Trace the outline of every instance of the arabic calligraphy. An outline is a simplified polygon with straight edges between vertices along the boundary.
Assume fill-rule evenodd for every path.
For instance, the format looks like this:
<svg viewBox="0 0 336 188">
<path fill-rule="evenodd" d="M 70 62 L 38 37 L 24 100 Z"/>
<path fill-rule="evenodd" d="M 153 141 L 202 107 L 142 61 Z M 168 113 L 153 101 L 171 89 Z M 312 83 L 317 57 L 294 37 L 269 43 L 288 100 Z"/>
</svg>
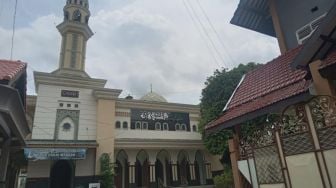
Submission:
<svg viewBox="0 0 336 188">
<path fill-rule="evenodd" d="M 143 111 L 140 113 L 140 117 L 145 120 L 154 120 L 152 121 L 159 120 L 167 120 L 169 117 L 169 113 L 165 112 L 155 112 Z"/>
</svg>

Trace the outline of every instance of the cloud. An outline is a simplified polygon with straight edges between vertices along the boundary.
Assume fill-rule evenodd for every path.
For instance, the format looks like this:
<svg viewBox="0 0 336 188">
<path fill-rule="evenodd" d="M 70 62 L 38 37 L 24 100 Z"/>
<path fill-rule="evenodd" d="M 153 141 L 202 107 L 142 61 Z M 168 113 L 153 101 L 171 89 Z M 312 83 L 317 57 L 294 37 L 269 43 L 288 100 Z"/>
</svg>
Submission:
<svg viewBox="0 0 336 188">
<path fill-rule="evenodd" d="M 200 34 L 201 28 L 197 29 L 188 14 L 181 0 L 159 1 L 155 0 L 123 1 L 105 1 L 91 2 L 92 14 L 90 21 L 90 26 L 95 34 L 88 42 L 86 62 L 86 70 L 91 77 L 108 79 L 108 87 L 123 89 L 123 96 L 130 94 L 138 98 L 148 92 L 151 83 L 155 92 L 160 93 L 172 102 L 193 103 L 198 103 L 205 80 L 217 68 L 232 66 L 253 61 L 263 63 L 274 58 L 279 53 L 275 39 L 232 25 L 228 23 L 237 4 L 236 0 L 227 1 L 215 0 L 201 2 L 224 44 L 221 44 L 197 5 L 194 1 L 190 1 L 195 9 L 224 60 L 222 63 L 205 34 Z M 62 21 L 62 9 L 59 14 L 53 12 L 38 17 L 38 11 L 27 24 L 20 25 L 16 32 L 14 58 L 29 62 L 29 89 L 29 94 L 34 91 L 31 71 L 34 70 L 50 72 L 57 68 L 61 38 L 55 26 Z M 9 47 L 11 36 L 11 30 L 0 25 L 0 58 L 9 58 Z M 217 62 L 214 61 L 213 56 L 217 57 Z"/>
</svg>

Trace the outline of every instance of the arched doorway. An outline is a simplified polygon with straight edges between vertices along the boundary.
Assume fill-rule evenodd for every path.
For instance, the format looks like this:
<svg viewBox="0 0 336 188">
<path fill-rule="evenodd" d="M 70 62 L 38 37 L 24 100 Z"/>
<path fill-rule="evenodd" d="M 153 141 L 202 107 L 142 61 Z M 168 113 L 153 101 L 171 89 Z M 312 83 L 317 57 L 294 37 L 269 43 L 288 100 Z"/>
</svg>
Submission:
<svg viewBox="0 0 336 188">
<path fill-rule="evenodd" d="M 117 155 L 116 158 L 116 163 L 115 174 L 116 172 L 115 180 L 115 184 L 117 188 L 128 188 L 129 177 L 128 164 L 128 157 L 127 153 L 123 150 L 120 150 Z"/>
<path fill-rule="evenodd" d="M 195 158 L 195 171 L 196 179 L 200 185 L 202 185 L 206 184 L 206 176 L 205 161 L 204 156 L 202 152 L 198 150 L 196 153 Z"/>
<path fill-rule="evenodd" d="M 136 159 L 136 163 L 135 168 L 136 174 L 135 179 L 137 188 L 138 187 L 149 187 L 150 178 L 149 173 L 150 168 L 149 167 L 149 158 L 147 152 L 146 152 L 143 150 L 141 150 L 137 155 Z"/>
<path fill-rule="evenodd" d="M 51 169 L 50 176 L 50 188 L 72 188 L 73 183 L 73 179 L 74 173 L 73 164 L 69 161 L 64 160 L 60 160 L 60 161 L 55 162 Z"/>
<path fill-rule="evenodd" d="M 167 186 L 171 184 L 170 181 L 170 172 L 169 167 L 170 157 L 169 153 L 165 150 L 161 150 L 157 155 L 156 160 L 157 158 L 155 165 L 155 170 L 156 180 L 157 182 L 161 181 L 165 186 Z"/>
<path fill-rule="evenodd" d="M 185 151 L 180 151 L 180 153 L 178 155 L 178 172 L 179 180 L 181 185 L 184 186 L 188 185 L 190 181 L 190 175 L 189 164 L 189 160 L 188 153 Z"/>
</svg>

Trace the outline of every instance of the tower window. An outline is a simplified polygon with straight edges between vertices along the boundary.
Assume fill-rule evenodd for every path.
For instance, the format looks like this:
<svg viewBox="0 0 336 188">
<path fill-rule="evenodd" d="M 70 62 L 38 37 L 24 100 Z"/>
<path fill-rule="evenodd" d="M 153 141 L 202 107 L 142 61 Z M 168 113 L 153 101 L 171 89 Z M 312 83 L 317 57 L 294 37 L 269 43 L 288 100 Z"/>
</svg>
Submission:
<svg viewBox="0 0 336 188">
<path fill-rule="evenodd" d="M 76 21 L 80 22 L 81 20 L 81 14 L 79 10 L 76 10 L 73 14 L 73 20 Z"/>
<path fill-rule="evenodd" d="M 71 104 L 67 104 L 67 107 L 71 107 Z"/>
<path fill-rule="evenodd" d="M 121 127 L 121 122 L 119 121 L 118 120 L 115 124 L 115 128 L 120 129 Z"/>
<path fill-rule="evenodd" d="M 123 124 L 123 128 L 126 129 L 128 128 L 128 122 L 124 121 Z"/>
<path fill-rule="evenodd" d="M 88 23 L 89 21 L 89 16 L 86 16 L 85 19 L 85 23 Z"/>
<path fill-rule="evenodd" d="M 63 103 L 59 103 L 59 106 L 62 107 L 63 107 Z"/>
<path fill-rule="evenodd" d="M 77 108 L 78 108 L 78 104 L 75 104 L 74 107 Z"/>
<path fill-rule="evenodd" d="M 66 11 L 64 13 L 64 19 L 65 21 L 69 20 L 69 13 L 70 12 Z"/>
</svg>

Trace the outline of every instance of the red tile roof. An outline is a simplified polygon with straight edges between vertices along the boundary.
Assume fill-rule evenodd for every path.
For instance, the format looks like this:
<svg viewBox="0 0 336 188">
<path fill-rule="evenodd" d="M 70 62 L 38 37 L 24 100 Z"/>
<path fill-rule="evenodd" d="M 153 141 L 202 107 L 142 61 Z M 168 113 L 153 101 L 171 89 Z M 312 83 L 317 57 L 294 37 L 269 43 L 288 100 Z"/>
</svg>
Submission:
<svg viewBox="0 0 336 188">
<path fill-rule="evenodd" d="M 301 47 L 299 47 L 289 51 L 264 65 L 246 74 L 244 79 L 233 95 L 227 106 L 226 110 L 222 116 L 207 125 L 206 130 L 216 126 L 224 124 L 228 121 L 233 119 L 266 107 L 280 101 L 304 92 L 308 90 L 309 81 L 305 81 L 306 71 L 300 70 L 293 70 L 290 66 L 290 64 L 301 49 Z"/>
<path fill-rule="evenodd" d="M 20 61 L 0 60 L 0 80 L 5 80 L 9 81 L 13 79 L 20 73 L 27 68 L 27 64 Z"/>
<path fill-rule="evenodd" d="M 329 54 L 325 60 L 324 59 L 321 65 L 320 64 L 320 69 L 326 68 L 327 67 L 336 63 L 336 50 L 333 51 Z"/>
</svg>

